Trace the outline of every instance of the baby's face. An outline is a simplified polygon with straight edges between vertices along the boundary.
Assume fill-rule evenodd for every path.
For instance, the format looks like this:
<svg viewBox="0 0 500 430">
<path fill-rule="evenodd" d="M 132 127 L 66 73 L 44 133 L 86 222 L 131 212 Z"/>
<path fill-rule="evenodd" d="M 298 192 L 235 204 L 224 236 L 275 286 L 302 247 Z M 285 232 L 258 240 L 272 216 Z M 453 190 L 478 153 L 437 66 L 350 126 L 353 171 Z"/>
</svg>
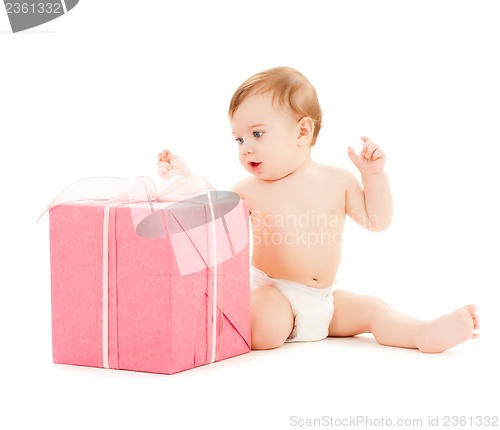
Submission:
<svg viewBox="0 0 500 430">
<path fill-rule="evenodd" d="M 283 178 L 294 171 L 303 161 L 304 151 L 299 149 L 298 140 L 300 133 L 298 123 L 294 117 L 284 109 L 277 108 L 272 102 L 272 94 L 255 95 L 248 98 L 238 107 L 230 121 L 231 127 L 239 148 L 239 161 L 247 171 L 264 180 L 275 180 Z"/>
</svg>

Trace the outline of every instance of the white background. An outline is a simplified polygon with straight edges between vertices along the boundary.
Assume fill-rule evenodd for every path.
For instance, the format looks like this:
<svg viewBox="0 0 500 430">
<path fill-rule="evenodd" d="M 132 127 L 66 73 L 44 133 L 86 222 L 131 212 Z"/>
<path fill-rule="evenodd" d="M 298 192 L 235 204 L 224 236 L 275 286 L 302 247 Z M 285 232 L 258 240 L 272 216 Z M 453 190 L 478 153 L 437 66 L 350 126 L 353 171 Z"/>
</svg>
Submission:
<svg viewBox="0 0 500 430">
<path fill-rule="evenodd" d="M 109 428 L 293 428 L 294 419 L 358 416 L 425 419 L 439 415 L 442 425 L 446 415 L 499 415 L 498 400 L 499 381 L 499 222 L 498 218 L 500 86 L 498 7 L 494 1 L 272 1 L 178 1 L 83 0 L 66 16 L 28 31 L 12 35 L 6 14 L 0 12 L 0 133 L 1 217 L 0 362 L 2 402 L 0 428 L 104 429 Z M 426 320 L 470 302 L 478 304 L 482 336 L 440 355 L 426 355 L 413 351 L 377 346 L 370 336 L 291 345 L 273 351 L 259 352 L 170 376 L 55 365 L 51 363 L 50 288 L 47 215 L 34 224 L 49 201 L 67 184 L 85 177 L 103 175 L 133 179 L 139 175 L 156 178 L 156 154 L 166 146 L 180 155 L 219 189 L 229 189 L 243 174 L 227 119 L 228 102 L 237 85 L 255 72 L 282 64 L 300 69 L 316 86 L 324 112 L 324 127 L 312 155 L 316 160 L 353 169 L 346 146 L 360 147 L 362 135 L 368 135 L 387 152 L 387 168 L 395 199 L 394 221 L 389 230 L 374 235 L 349 222 L 346 227 L 339 280 L 344 289 L 381 296 L 396 308 Z"/>
</svg>

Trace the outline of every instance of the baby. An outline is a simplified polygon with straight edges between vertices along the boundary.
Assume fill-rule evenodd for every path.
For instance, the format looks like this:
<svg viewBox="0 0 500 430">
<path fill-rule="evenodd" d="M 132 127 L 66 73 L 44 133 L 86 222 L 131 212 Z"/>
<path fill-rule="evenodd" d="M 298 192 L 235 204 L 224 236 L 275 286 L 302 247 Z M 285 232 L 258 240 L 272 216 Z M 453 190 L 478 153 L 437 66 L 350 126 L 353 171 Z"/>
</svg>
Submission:
<svg viewBox="0 0 500 430">
<path fill-rule="evenodd" d="M 238 182 L 233 190 L 249 203 L 253 235 L 251 279 L 251 349 L 273 349 L 286 342 L 319 340 L 328 337 L 344 337 L 371 332 L 379 344 L 416 349 L 429 353 L 441 352 L 478 335 L 473 331 L 479 328 L 475 305 L 467 305 L 432 321 L 421 321 L 398 312 L 376 297 L 356 294 L 335 288 L 335 279 L 340 261 L 342 234 L 346 214 L 367 230 L 382 231 L 390 225 L 392 214 L 392 195 L 384 167 L 386 156 L 380 147 L 367 137 L 362 137 L 363 146 L 359 154 L 349 147 L 348 155 L 361 174 L 362 184 L 347 170 L 318 163 L 312 160 L 311 151 L 316 142 L 322 123 L 321 110 L 314 87 L 301 73 L 291 68 L 281 67 L 264 71 L 251 77 L 240 86 L 232 97 L 229 109 L 229 117 L 233 135 L 238 145 L 240 163 L 251 175 Z M 159 157 L 159 170 L 168 162 L 169 154 L 164 152 Z"/>
</svg>

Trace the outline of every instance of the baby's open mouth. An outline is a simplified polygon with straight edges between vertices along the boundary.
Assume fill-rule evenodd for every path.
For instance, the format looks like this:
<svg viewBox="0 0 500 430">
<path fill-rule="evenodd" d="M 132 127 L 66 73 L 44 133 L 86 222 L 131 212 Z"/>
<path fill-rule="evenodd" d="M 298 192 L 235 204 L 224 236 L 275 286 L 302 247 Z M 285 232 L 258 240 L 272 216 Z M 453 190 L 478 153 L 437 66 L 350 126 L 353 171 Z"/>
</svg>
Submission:
<svg viewBox="0 0 500 430">
<path fill-rule="evenodd" d="M 254 161 L 247 163 L 252 167 L 257 167 L 262 163 L 260 162 L 252 162 Z"/>
</svg>

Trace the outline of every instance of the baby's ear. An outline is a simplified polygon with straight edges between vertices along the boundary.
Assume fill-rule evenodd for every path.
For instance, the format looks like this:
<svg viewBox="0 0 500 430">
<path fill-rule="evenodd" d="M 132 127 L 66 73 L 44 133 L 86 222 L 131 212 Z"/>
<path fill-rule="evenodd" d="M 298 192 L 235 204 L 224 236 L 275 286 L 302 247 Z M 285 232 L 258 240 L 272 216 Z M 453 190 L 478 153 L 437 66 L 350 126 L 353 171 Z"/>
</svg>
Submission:
<svg viewBox="0 0 500 430">
<path fill-rule="evenodd" d="M 298 123 L 298 128 L 299 136 L 298 134 L 299 144 L 309 146 L 313 136 L 314 130 L 315 125 L 313 120 L 309 117 L 303 117 Z"/>
</svg>

